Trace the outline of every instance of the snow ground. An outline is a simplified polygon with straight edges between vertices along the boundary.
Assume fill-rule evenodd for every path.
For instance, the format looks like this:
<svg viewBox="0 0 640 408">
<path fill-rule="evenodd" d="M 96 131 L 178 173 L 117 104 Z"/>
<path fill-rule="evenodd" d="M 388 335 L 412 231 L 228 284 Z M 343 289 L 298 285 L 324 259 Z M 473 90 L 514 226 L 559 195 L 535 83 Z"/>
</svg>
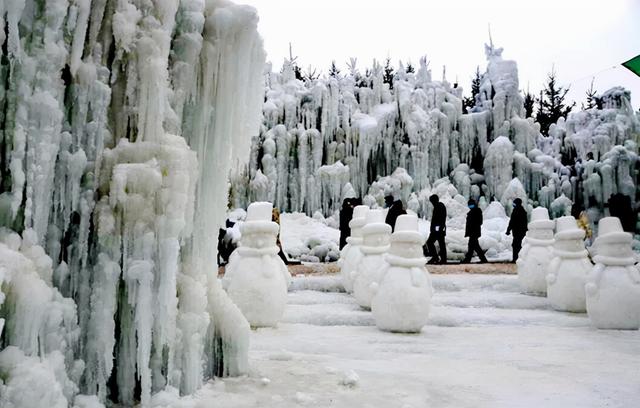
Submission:
<svg viewBox="0 0 640 408">
<path fill-rule="evenodd" d="M 517 276 L 439 275 L 432 277 L 435 290 L 429 324 L 417 335 L 404 335 L 381 332 L 376 329 L 370 312 L 361 310 L 350 295 L 340 292 L 339 277 L 295 277 L 284 319 L 277 329 L 262 329 L 252 332 L 250 358 L 253 373 L 248 377 L 217 380 L 206 385 L 194 396 L 178 400 L 167 393 L 154 397 L 157 407 L 163 398 L 166 405 L 177 408 L 232 407 L 400 407 L 630 407 L 640 405 L 640 331 L 601 331 L 591 328 L 586 315 L 551 311 L 546 298 L 526 296 L 518 293 Z"/>
</svg>

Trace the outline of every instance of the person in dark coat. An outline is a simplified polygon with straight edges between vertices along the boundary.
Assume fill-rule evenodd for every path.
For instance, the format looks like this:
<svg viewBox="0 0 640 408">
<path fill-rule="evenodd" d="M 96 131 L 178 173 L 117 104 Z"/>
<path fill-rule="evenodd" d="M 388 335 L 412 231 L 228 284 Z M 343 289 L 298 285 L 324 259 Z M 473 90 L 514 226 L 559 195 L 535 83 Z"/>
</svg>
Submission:
<svg viewBox="0 0 640 408">
<path fill-rule="evenodd" d="M 347 237 L 349 237 L 351 232 L 349 224 L 353 216 L 353 212 L 355 205 L 355 199 L 349 198 L 345 198 L 343 201 L 342 206 L 339 217 L 340 217 L 340 240 L 339 247 L 341 251 L 346 244 Z"/>
<path fill-rule="evenodd" d="M 468 263 L 470 262 L 474 252 L 476 252 L 482 263 L 486 263 L 487 260 L 479 243 L 479 239 L 481 235 L 481 226 L 483 222 L 483 217 L 482 212 L 478 207 L 474 199 L 470 199 L 468 202 L 469 211 L 467 214 L 465 232 L 465 237 L 469 237 L 468 250 L 463 261 L 460 263 Z"/>
<path fill-rule="evenodd" d="M 513 244 L 512 242 L 513 255 L 512 259 L 514 263 L 517 261 L 519 253 L 522 247 L 522 241 L 524 238 L 528 229 L 527 225 L 528 221 L 526 210 L 522 207 L 522 201 L 520 198 L 516 198 L 513 202 L 514 207 L 511 216 L 509 224 L 506 233 L 509 236 L 513 231 Z"/>
<path fill-rule="evenodd" d="M 617 192 L 611 196 L 608 201 L 610 216 L 619 218 L 623 227 L 624 231 L 634 234 L 636 227 L 637 213 L 633 211 L 630 197 Z"/>
<path fill-rule="evenodd" d="M 428 263 L 431 264 L 437 264 L 439 263 L 446 264 L 447 258 L 445 241 L 446 229 L 446 207 L 439 200 L 438 195 L 432 194 L 429 199 L 434 208 L 431 221 L 430 234 L 426 243 L 429 253 L 432 257 Z M 435 242 L 438 241 L 439 253 L 436 253 Z"/>
<path fill-rule="evenodd" d="M 388 224 L 392 227 L 392 232 L 395 228 L 395 224 L 397 219 L 400 215 L 406 214 L 401 200 L 394 200 L 393 196 L 389 195 L 385 197 L 385 206 L 389 208 L 385 221 Z"/>
</svg>

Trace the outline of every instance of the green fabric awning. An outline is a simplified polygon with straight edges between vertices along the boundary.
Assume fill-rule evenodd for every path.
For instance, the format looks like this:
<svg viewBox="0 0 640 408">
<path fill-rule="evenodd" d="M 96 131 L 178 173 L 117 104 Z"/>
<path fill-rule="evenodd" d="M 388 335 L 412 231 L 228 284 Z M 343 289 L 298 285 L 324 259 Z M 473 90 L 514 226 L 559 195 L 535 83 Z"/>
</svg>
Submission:
<svg viewBox="0 0 640 408">
<path fill-rule="evenodd" d="M 637 56 L 621 64 L 625 67 L 628 69 L 632 72 L 639 76 L 640 76 L 640 55 Z"/>
</svg>

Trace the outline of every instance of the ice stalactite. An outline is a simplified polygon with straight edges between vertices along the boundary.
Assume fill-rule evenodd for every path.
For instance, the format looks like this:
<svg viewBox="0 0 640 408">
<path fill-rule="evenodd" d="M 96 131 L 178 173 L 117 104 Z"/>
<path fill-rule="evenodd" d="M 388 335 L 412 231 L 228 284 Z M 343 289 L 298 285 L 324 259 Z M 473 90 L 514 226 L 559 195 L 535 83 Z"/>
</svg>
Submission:
<svg viewBox="0 0 640 408">
<path fill-rule="evenodd" d="M 513 172 L 512 168 L 514 148 L 512 143 L 508 138 L 501 136 L 492 142 L 488 149 L 484 162 L 485 175 L 490 194 L 494 197 L 500 199 L 512 178 Z"/>
<path fill-rule="evenodd" d="M 215 252 L 211 247 L 227 207 L 228 175 L 247 159 L 251 137 L 258 134 L 263 92 L 264 53 L 254 9 L 222 0 L 189 0 L 154 3 L 131 1 L 18 0 L 0 5 L 0 82 L 6 85 L 0 94 L 1 153 L 0 219 L 3 254 L 25 266 L 19 275 L 0 265 L 3 294 L 0 299 L 2 346 L 16 346 L 20 350 L 6 354 L 17 359 L 40 358 L 56 371 L 55 378 L 73 385 L 61 394 L 69 405 L 78 393 L 95 394 L 101 402 L 148 406 L 152 394 L 170 386 L 184 394 L 194 392 L 206 379 L 218 375 L 236 375 L 246 372 L 249 328 L 245 319 L 224 293 L 217 280 Z M 16 396 L 24 378 L 0 364 L 8 394 Z M 25 282 L 37 292 L 30 301 L 25 295 Z M 55 353 L 61 353 L 64 361 L 59 365 Z M 24 318 L 28 309 L 35 319 Z M 52 399 L 37 406 L 58 403 Z"/>
</svg>

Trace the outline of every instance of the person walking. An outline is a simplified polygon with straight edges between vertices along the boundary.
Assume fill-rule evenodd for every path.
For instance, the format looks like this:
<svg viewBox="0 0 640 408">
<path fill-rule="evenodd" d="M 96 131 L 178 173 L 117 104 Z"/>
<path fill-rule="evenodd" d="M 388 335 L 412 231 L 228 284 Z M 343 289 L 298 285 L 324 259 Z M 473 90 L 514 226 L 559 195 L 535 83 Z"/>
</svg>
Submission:
<svg viewBox="0 0 640 408">
<path fill-rule="evenodd" d="M 385 221 L 385 223 L 391 226 L 393 231 L 395 228 L 396 219 L 401 215 L 406 214 L 401 200 L 395 200 L 394 202 L 394 198 L 391 194 L 385 197 L 385 206 L 388 207 L 388 212 Z"/>
<path fill-rule="evenodd" d="M 522 205 L 522 201 L 520 198 L 516 198 L 513 202 L 513 208 L 506 234 L 509 235 L 513 232 L 512 252 L 512 262 L 514 263 L 518 260 L 518 255 L 522 247 L 522 242 L 528 229 L 527 225 L 528 223 L 527 214 Z"/>
<path fill-rule="evenodd" d="M 439 201 L 439 198 L 435 193 L 428 198 L 434 207 L 431 221 L 430 234 L 426 243 L 430 255 L 432 256 L 428 263 L 431 264 L 446 264 L 447 260 L 446 245 L 445 246 L 446 224 L 446 217 L 447 217 L 445 205 Z M 439 247 L 439 255 L 436 251 L 435 242 L 437 242 Z"/>
<path fill-rule="evenodd" d="M 349 224 L 353 216 L 353 214 L 355 199 L 349 198 L 345 198 L 343 201 L 339 216 L 340 222 L 339 228 L 340 232 L 340 237 L 339 248 L 341 251 L 347 242 L 347 238 L 350 236 L 351 232 Z"/>
<path fill-rule="evenodd" d="M 471 199 L 468 202 L 469 211 L 467 214 L 465 230 L 465 237 L 469 237 L 468 244 L 468 250 L 462 262 L 460 263 L 468 263 L 470 262 L 474 252 L 476 252 L 482 264 L 487 262 L 484 252 L 480 246 L 479 241 L 481 234 L 481 226 L 483 222 L 483 218 L 482 211 L 477 206 L 475 200 Z"/>
</svg>

